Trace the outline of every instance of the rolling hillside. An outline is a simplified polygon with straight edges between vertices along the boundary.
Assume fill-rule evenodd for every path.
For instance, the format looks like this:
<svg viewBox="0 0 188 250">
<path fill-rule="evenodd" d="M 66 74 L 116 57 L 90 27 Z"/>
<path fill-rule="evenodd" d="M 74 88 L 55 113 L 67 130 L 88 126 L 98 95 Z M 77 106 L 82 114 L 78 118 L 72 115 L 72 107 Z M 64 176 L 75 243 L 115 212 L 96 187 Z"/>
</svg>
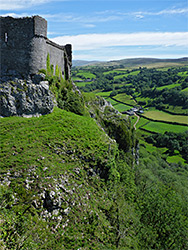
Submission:
<svg viewBox="0 0 188 250">
<path fill-rule="evenodd" d="M 73 62 L 73 66 L 79 66 L 77 67 L 93 65 L 98 66 L 115 66 L 120 67 L 118 66 L 125 67 L 145 67 L 143 66 L 152 67 L 164 67 L 165 64 L 165 67 L 176 66 L 188 65 L 188 58 L 186 57 L 182 58 L 176 59 L 166 59 L 148 58 L 138 58 L 128 59 L 116 60 L 104 62 L 89 61 L 75 60 Z"/>
</svg>

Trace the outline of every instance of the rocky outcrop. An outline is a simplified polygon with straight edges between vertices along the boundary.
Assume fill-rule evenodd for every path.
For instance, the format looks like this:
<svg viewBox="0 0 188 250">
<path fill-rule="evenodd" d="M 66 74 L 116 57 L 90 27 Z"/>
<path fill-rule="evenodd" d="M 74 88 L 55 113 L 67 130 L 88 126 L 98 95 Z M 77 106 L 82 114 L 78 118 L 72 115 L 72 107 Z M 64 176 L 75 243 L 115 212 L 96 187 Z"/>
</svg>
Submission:
<svg viewBox="0 0 188 250">
<path fill-rule="evenodd" d="M 33 76 L 32 80 L 24 80 L 16 78 L 12 80 L 5 81 L 5 82 L 1 80 L 0 85 L 0 116 L 4 117 L 15 116 L 24 116 L 26 117 L 44 115 L 52 112 L 54 105 L 54 98 L 50 90 L 49 91 L 49 86 L 48 81 L 44 81 L 45 75 L 41 74 Z"/>
</svg>

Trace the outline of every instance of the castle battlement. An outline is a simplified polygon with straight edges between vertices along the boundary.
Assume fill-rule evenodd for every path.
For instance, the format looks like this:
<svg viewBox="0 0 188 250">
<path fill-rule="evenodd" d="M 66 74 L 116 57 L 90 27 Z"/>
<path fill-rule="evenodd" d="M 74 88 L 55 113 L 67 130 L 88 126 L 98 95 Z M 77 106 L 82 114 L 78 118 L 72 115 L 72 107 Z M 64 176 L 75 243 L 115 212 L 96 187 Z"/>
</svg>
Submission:
<svg viewBox="0 0 188 250">
<path fill-rule="evenodd" d="M 39 69 L 46 68 L 46 63 L 47 55 L 50 54 L 50 63 L 54 65 L 54 70 L 56 65 L 57 65 L 61 68 L 62 72 L 66 79 L 70 79 L 72 60 L 72 49 L 70 44 L 64 45 L 66 46 L 61 46 L 51 41 L 47 37 L 47 21 L 43 18 L 39 16 L 35 16 L 31 17 L 18 18 L 6 17 L 0 17 L 0 55 L 1 75 L 6 74 L 11 71 L 14 71 L 23 76 L 31 76 L 37 73 Z"/>
</svg>

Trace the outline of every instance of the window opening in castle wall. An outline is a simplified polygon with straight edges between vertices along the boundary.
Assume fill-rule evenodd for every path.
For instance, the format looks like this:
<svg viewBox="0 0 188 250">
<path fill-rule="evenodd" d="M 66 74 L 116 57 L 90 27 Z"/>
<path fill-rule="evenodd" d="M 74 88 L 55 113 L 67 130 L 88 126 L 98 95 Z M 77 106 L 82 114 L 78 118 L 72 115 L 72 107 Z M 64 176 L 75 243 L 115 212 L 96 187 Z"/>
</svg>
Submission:
<svg viewBox="0 0 188 250">
<path fill-rule="evenodd" d="M 8 40 L 8 35 L 9 34 L 5 33 L 5 41 L 7 44 Z"/>
</svg>

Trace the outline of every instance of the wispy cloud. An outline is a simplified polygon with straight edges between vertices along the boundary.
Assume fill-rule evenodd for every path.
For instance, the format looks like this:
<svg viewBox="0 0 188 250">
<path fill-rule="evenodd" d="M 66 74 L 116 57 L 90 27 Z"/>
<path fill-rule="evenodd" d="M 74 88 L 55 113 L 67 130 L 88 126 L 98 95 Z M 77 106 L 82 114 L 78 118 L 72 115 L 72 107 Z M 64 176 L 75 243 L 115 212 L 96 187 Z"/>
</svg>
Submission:
<svg viewBox="0 0 188 250">
<path fill-rule="evenodd" d="M 84 16 L 71 13 L 67 14 L 64 13 L 60 13 L 55 16 L 50 17 L 52 18 L 56 17 L 56 21 L 70 22 L 75 23 L 73 22 L 88 23 L 102 23 L 116 21 L 122 21 L 127 18 L 131 18 L 142 19 L 145 17 L 150 16 L 171 15 L 178 15 L 187 14 L 188 12 L 188 8 L 182 8 L 180 9 L 167 9 L 156 12 L 145 11 L 133 12 L 126 12 L 107 10 L 99 12 L 91 13 L 90 15 L 86 15 L 86 13 Z"/>
<path fill-rule="evenodd" d="M 163 10 L 155 14 L 158 14 L 156 15 L 169 14 L 171 15 L 176 14 L 187 14 L 188 12 L 188 8 L 181 8 L 177 9 L 171 9 Z"/>
<path fill-rule="evenodd" d="M 63 45 L 63 44 L 70 43 L 73 45 L 74 50 L 86 50 L 97 49 L 105 47 L 122 46 L 136 46 L 151 45 L 174 46 L 187 46 L 188 36 L 188 32 L 142 32 L 138 33 L 119 33 L 97 34 L 85 34 L 73 36 L 63 36 L 57 37 L 52 39 L 53 41 Z"/>
<path fill-rule="evenodd" d="M 123 18 L 124 17 L 118 14 L 110 15 L 104 15 L 100 13 L 96 14 L 97 13 L 93 13 L 89 15 L 85 14 L 86 15 L 82 15 L 84 16 L 73 13 L 59 13 L 57 14 L 52 15 L 46 14 L 48 15 L 44 14 L 43 16 L 54 21 L 59 22 L 65 22 L 76 23 L 91 24 L 96 23 L 113 21 L 118 20 L 122 20 Z"/>
<path fill-rule="evenodd" d="M 3 10 L 16 10 L 29 8 L 33 6 L 44 4 L 48 2 L 51 2 L 55 0 L 1 0 L 0 3 L 0 9 Z M 62 1 L 64 0 L 60 0 Z"/>
<path fill-rule="evenodd" d="M 127 18 L 131 18 L 142 19 L 145 17 L 151 16 L 170 15 L 184 15 L 188 13 L 188 9 L 187 7 L 185 8 L 178 8 L 166 9 L 156 12 L 149 11 L 127 12 L 123 12 L 116 10 L 106 10 L 98 12 L 94 12 L 89 14 L 81 15 L 74 13 L 69 12 L 71 13 L 64 12 L 66 13 L 50 14 L 40 14 L 45 18 L 58 22 L 77 23 L 79 23 L 87 25 L 93 25 L 96 23 L 101 23 L 117 21 L 122 21 L 126 19 Z M 26 9 L 36 5 L 40 5 L 55 1 L 73 1 L 71 0 L 0 0 L 0 9 L 3 10 L 13 10 Z M 8 13 L 3 15 L 10 15 L 14 17 L 20 17 L 24 16 L 23 14 Z"/>
<path fill-rule="evenodd" d="M 149 16 L 153 16 L 168 15 L 174 15 L 187 14 L 188 12 L 188 8 L 181 8 L 177 9 L 173 8 L 175 9 L 167 9 L 156 12 L 144 11 L 126 13 L 122 13 L 122 14 L 127 15 L 128 15 L 128 14 L 133 16 L 137 18 L 141 17 L 142 18 Z"/>
<path fill-rule="evenodd" d="M 84 24 L 84 27 L 89 28 L 93 28 L 97 26 L 93 24 L 92 24 Z"/>
</svg>

